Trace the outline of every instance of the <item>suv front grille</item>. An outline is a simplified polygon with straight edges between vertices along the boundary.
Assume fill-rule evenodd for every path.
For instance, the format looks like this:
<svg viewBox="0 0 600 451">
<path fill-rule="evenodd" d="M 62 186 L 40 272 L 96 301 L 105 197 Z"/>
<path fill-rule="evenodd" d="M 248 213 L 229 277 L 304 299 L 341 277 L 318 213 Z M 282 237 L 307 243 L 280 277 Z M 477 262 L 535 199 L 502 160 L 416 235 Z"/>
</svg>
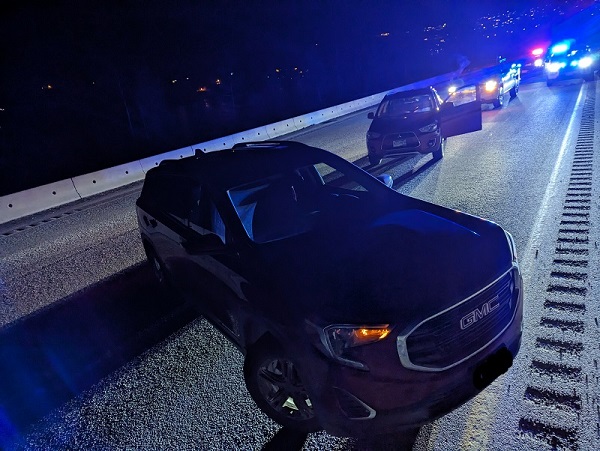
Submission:
<svg viewBox="0 0 600 451">
<path fill-rule="evenodd" d="M 500 335 L 511 324 L 517 309 L 518 295 L 515 291 L 515 286 L 512 270 L 506 273 L 494 282 L 473 296 L 441 313 L 423 321 L 405 336 L 398 337 L 398 350 L 403 365 L 415 369 L 438 371 L 454 366 L 478 352 Z"/>
</svg>

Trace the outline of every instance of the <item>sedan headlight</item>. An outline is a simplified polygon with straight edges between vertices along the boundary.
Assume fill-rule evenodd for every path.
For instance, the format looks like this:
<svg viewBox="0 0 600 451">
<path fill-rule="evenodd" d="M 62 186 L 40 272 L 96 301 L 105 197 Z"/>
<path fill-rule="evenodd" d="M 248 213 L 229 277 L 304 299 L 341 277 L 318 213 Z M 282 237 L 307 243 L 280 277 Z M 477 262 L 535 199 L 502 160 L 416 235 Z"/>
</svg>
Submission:
<svg viewBox="0 0 600 451">
<path fill-rule="evenodd" d="M 321 332 L 321 341 L 332 358 L 346 365 L 356 368 L 367 370 L 366 365 L 353 359 L 351 353 L 352 348 L 367 345 L 382 340 L 390 334 L 391 329 L 388 323 L 381 325 L 331 325 L 324 328 Z"/>
<path fill-rule="evenodd" d="M 591 57 L 584 57 L 580 59 L 578 63 L 579 68 L 583 68 L 584 69 L 590 67 L 593 63 L 593 61 Z"/>
<path fill-rule="evenodd" d="M 496 90 L 498 85 L 498 82 L 494 80 L 487 80 L 485 84 L 485 89 L 486 91 L 491 92 Z"/>
<path fill-rule="evenodd" d="M 366 138 L 369 139 L 377 139 L 381 137 L 383 135 L 380 133 L 368 131 L 366 135 Z"/>
<path fill-rule="evenodd" d="M 423 127 L 419 128 L 419 131 L 423 133 L 429 133 L 434 132 L 438 130 L 438 124 L 437 122 L 433 122 L 433 123 L 427 125 Z"/>
</svg>

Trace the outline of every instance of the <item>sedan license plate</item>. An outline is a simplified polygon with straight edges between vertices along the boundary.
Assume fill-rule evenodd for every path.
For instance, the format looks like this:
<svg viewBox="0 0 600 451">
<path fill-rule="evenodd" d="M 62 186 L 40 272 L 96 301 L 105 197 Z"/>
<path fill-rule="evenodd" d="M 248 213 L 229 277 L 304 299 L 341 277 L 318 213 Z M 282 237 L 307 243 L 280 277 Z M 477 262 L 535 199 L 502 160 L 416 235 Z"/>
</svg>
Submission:
<svg viewBox="0 0 600 451">
<path fill-rule="evenodd" d="M 393 140 L 393 147 L 402 147 L 406 146 L 407 142 L 407 140 L 405 139 L 400 139 L 396 140 Z"/>
</svg>

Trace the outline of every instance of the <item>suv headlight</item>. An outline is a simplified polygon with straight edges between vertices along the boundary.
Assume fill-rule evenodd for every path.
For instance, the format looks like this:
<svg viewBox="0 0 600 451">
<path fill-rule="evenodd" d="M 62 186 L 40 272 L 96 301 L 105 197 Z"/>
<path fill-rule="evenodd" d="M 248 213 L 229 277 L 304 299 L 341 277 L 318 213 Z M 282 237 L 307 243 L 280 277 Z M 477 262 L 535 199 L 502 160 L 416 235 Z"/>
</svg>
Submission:
<svg viewBox="0 0 600 451">
<path fill-rule="evenodd" d="M 369 139 L 377 139 L 381 137 L 383 135 L 380 133 L 368 131 L 366 135 L 366 138 Z"/>
<path fill-rule="evenodd" d="M 485 82 L 485 90 L 489 92 L 491 92 L 497 89 L 498 83 L 497 81 L 493 80 L 489 80 Z"/>
<path fill-rule="evenodd" d="M 593 61 L 591 57 L 584 57 L 579 60 L 578 65 L 579 67 L 584 69 L 589 67 L 592 65 Z"/>
<path fill-rule="evenodd" d="M 555 73 L 560 71 L 561 68 L 565 66 L 561 63 L 555 62 L 552 63 L 547 63 L 545 66 L 547 71 Z"/>
<path fill-rule="evenodd" d="M 438 127 L 438 123 L 437 122 L 433 122 L 433 123 L 427 125 L 423 127 L 419 128 L 419 131 L 423 133 L 429 133 L 437 131 Z"/>
<path fill-rule="evenodd" d="M 512 258 L 512 262 L 515 263 L 517 262 L 517 253 L 516 246 L 514 240 L 512 236 L 509 232 L 505 230 L 505 234 L 510 248 Z"/>
<path fill-rule="evenodd" d="M 369 370 L 366 365 L 354 359 L 352 355 L 352 349 L 358 347 L 377 342 L 387 337 L 390 333 L 392 329 L 389 324 L 375 325 L 331 325 L 322 329 L 315 325 L 307 321 L 311 326 L 318 330 L 319 334 L 321 348 L 328 356 L 341 363 L 351 367 L 364 370 Z"/>
</svg>

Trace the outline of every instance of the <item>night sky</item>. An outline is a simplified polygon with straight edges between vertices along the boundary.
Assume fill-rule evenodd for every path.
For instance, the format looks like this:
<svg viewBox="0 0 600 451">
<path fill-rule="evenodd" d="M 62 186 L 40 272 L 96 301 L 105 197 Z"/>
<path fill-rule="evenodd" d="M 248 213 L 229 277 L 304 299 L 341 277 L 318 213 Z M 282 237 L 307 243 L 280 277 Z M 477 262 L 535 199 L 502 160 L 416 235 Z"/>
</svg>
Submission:
<svg viewBox="0 0 600 451">
<path fill-rule="evenodd" d="M 72 1 L 35 2 L 26 1 L 2 1 L 0 20 L 0 195 L 156 154 L 387 90 L 412 81 L 454 70 L 460 54 L 475 60 L 480 56 L 511 52 L 515 58 L 527 50 L 516 44 L 549 38 L 553 26 L 573 15 L 575 6 L 597 5 L 593 0 L 545 1 L 464 1 L 430 0 L 426 2 L 334 0 L 258 1 Z M 547 23 L 536 29 L 486 40 L 475 28 L 479 18 L 511 10 L 522 12 L 542 5 L 549 10 L 558 5 L 567 15 L 548 16 Z M 442 27 L 443 41 L 435 50 L 431 44 L 442 39 L 437 31 L 426 32 L 426 27 Z"/>
</svg>

